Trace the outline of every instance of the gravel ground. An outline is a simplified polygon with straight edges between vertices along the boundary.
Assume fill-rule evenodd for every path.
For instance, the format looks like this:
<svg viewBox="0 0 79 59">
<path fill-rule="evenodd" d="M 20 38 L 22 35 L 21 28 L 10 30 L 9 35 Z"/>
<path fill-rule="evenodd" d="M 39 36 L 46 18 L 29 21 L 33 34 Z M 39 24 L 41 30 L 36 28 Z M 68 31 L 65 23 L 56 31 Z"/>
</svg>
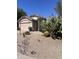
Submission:
<svg viewBox="0 0 79 59">
<path fill-rule="evenodd" d="M 27 56 L 34 58 L 41 59 L 62 59 L 62 40 L 57 40 L 59 39 L 55 40 L 54 40 L 50 37 L 45 37 L 44 38 L 43 33 L 37 31 L 33 32 L 31 32 L 31 35 L 26 35 L 25 39 L 22 34 L 18 33 L 20 32 L 18 30 L 17 37 L 17 52 L 20 54 Z M 20 56 L 18 55 L 16 56 L 21 57 L 21 55 Z M 25 57 L 24 57 L 24 58 L 28 59 Z M 18 59 L 19 59 L 19 58 L 18 57 Z M 22 59 L 23 59 L 23 58 L 22 57 Z"/>
</svg>

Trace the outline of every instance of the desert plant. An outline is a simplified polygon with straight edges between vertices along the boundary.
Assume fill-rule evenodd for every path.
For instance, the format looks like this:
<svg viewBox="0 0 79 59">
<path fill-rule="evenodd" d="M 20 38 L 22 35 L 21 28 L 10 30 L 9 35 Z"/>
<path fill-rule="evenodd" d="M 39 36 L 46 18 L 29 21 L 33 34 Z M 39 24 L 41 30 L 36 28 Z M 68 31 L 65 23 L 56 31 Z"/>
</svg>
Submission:
<svg viewBox="0 0 79 59">
<path fill-rule="evenodd" d="M 54 28 L 52 29 L 51 34 L 52 37 L 54 36 L 55 38 L 58 38 L 58 37 L 62 38 L 62 32 L 61 32 L 62 31 L 62 21 L 61 21 L 61 18 L 57 18 L 55 20 L 54 26 L 53 26 Z M 54 35 L 55 35 L 55 36 Z"/>
<path fill-rule="evenodd" d="M 31 32 L 27 31 L 23 33 L 23 37 L 25 37 L 25 35 L 30 35 L 30 33 Z"/>
<path fill-rule="evenodd" d="M 45 31 L 44 34 L 45 37 L 49 37 L 50 35 L 51 34 L 47 31 Z"/>
<path fill-rule="evenodd" d="M 45 29 L 44 28 L 43 32 L 48 31 L 49 32 L 51 37 L 54 38 L 54 39 L 59 37 L 62 38 L 62 32 L 61 34 L 62 28 L 62 22 L 61 18 L 57 17 L 50 17 L 52 18 L 48 18 L 48 19 L 45 24 L 44 23 Z"/>
<path fill-rule="evenodd" d="M 42 33 L 43 33 L 48 30 L 45 29 L 42 29 Z"/>
<path fill-rule="evenodd" d="M 27 31 L 23 34 L 28 35 L 30 35 L 30 33 L 31 32 Z"/>
</svg>

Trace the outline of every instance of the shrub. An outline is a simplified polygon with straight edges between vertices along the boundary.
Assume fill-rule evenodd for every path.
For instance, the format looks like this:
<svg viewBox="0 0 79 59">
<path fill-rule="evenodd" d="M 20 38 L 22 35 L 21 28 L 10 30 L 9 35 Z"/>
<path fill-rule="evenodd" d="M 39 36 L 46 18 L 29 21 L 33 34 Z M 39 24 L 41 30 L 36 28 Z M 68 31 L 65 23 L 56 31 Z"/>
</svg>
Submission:
<svg viewBox="0 0 79 59">
<path fill-rule="evenodd" d="M 32 31 L 32 27 L 29 27 L 29 31 Z"/>
<path fill-rule="evenodd" d="M 44 34 L 45 37 L 49 37 L 50 35 L 51 34 L 47 31 L 45 31 Z"/>
<path fill-rule="evenodd" d="M 42 29 L 43 34 L 46 30 L 47 29 Z"/>
<path fill-rule="evenodd" d="M 57 22 L 55 28 L 53 32 L 55 36 L 55 37 L 59 39 L 60 37 L 62 40 L 62 31 L 61 33 L 62 29 L 62 20 L 61 19 L 57 19 Z"/>
<path fill-rule="evenodd" d="M 30 35 L 30 33 L 31 32 L 27 31 L 23 34 L 28 35 Z"/>
<path fill-rule="evenodd" d="M 52 35 L 52 39 L 54 39 L 55 41 L 56 37 L 55 35 L 54 35 Z"/>
<path fill-rule="evenodd" d="M 59 30 L 55 35 L 57 39 L 62 39 L 62 34 Z"/>
<path fill-rule="evenodd" d="M 62 40 L 62 31 L 61 33 L 62 29 L 62 22 L 61 18 L 56 17 L 52 17 L 50 18 L 44 23 L 45 29 L 41 31 L 44 32 L 44 35 L 47 36 L 47 34 L 49 31 L 50 35 L 51 37 L 55 39 L 56 38 L 60 37 Z M 48 31 L 47 33 L 46 31 Z"/>
</svg>

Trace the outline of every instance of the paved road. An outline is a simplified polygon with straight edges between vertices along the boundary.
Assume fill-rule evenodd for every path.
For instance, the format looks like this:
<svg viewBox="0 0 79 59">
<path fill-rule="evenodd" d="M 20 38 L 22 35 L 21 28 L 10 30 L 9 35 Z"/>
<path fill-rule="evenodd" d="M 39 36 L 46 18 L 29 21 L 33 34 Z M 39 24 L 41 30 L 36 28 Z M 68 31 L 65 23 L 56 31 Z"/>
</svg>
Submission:
<svg viewBox="0 0 79 59">
<path fill-rule="evenodd" d="M 17 40 L 18 38 L 17 42 L 18 40 L 18 45 L 17 43 L 18 47 L 17 45 L 18 49 L 18 52 L 26 56 L 33 57 L 31 58 L 44 59 L 62 59 L 62 41 L 60 40 L 54 40 L 50 37 L 45 37 L 44 38 L 43 33 L 36 31 L 38 32 L 31 32 L 31 35 L 27 35 L 24 39 L 23 36 L 19 34 L 19 31 L 18 34 Z"/>
</svg>

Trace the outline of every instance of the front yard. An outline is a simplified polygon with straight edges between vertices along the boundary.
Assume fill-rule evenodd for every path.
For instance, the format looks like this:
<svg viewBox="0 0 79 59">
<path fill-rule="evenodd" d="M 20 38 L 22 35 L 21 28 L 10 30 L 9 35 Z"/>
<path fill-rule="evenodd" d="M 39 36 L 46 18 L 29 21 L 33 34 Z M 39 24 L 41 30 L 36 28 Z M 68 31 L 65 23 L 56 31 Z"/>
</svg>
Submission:
<svg viewBox="0 0 79 59">
<path fill-rule="evenodd" d="M 31 32 L 31 34 L 30 35 L 26 35 L 25 38 L 24 38 L 22 34 L 19 33 L 19 30 L 17 33 L 17 51 L 19 54 L 23 54 L 23 55 L 27 56 L 38 59 L 62 59 L 62 40 L 57 40 L 59 39 L 55 40 L 54 40 L 50 37 L 45 37 L 42 35 L 44 34 L 38 31 Z"/>
</svg>

